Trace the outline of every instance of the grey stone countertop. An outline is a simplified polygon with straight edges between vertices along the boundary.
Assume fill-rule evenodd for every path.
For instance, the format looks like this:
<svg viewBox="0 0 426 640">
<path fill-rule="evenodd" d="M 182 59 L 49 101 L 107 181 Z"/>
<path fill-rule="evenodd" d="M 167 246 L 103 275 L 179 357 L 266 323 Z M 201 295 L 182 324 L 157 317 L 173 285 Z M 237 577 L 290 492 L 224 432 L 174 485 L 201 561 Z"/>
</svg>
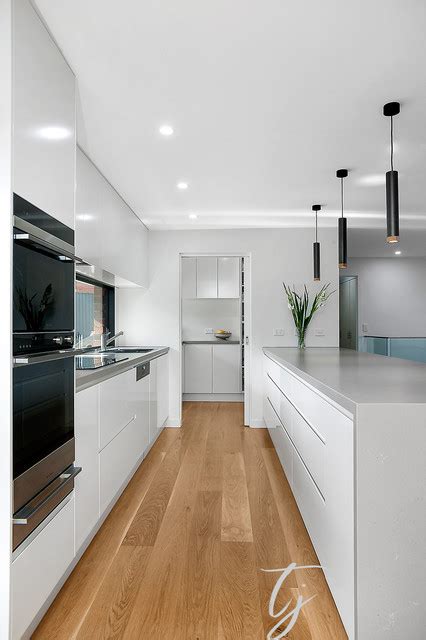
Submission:
<svg viewBox="0 0 426 640">
<path fill-rule="evenodd" d="M 286 368 L 339 405 L 353 413 L 357 405 L 364 404 L 413 403 L 426 404 L 426 364 L 412 361 L 337 348 L 307 348 L 303 350 L 289 347 L 264 347 L 263 352 L 276 363 Z"/>
<path fill-rule="evenodd" d="M 154 349 L 148 353 L 135 353 L 129 352 L 111 353 L 111 355 L 116 355 L 119 357 L 126 357 L 126 359 L 97 369 L 88 370 L 76 370 L 76 392 L 78 392 L 100 383 L 139 365 L 157 358 L 168 353 L 170 347 L 140 347 L 144 348 Z M 96 353 L 88 353 L 85 355 L 100 355 Z"/>
<path fill-rule="evenodd" d="M 182 343 L 185 344 L 236 344 L 240 344 L 240 340 L 231 340 L 229 339 L 225 340 L 218 338 L 220 339 L 210 340 L 183 340 Z"/>
</svg>

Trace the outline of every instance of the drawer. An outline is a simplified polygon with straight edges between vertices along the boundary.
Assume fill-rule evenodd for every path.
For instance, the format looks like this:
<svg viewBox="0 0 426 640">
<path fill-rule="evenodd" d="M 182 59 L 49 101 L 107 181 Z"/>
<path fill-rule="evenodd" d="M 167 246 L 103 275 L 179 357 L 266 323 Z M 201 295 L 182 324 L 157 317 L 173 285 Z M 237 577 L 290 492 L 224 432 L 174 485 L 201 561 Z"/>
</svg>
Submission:
<svg viewBox="0 0 426 640">
<path fill-rule="evenodd" d="M 282 368 L 276 363 L 269 358 L 270 357 L 265 356 L 265 370 L 266 372 L 275 383 L 279 386 L 280 384 L 280 373 Z"/>
<path fill-rule="evenodd" d="M 136 374 L 134 369 L 115 376 L 99 385 L 99 404 L 100 420 L 99 449 L 101 450 L 135 417 L 134 405 L 132 401 L 132 392 L 135 382 Z"/>
<path fill-rule="evenodd" d="M 294 427 L 293 426 L 293 415 L 295 412 L 294 408 L 286 396 L 282 393 L 280 393 L 280 400 L 279 415 L 280 419 L 288 434 L 292 437 Z"/>
<path fill-rule="evenodd" d="M 133 419 L 100 453 L 100 514 L 102 515 L 105 510 L 116 497 L 131 473 L 134 467 L 141 456 L 140 438 L 141 440 L 139 420 Z"/>
<path fill-rule="evenodd" d="M 279 415 L 280 413 L 280 409 L 282 394 L 276 385 L 268 375 L 266 377 L 266 392 L 269 399 L 275 411 Z"/>
<path fill-rule="evenodd" d="M 313 429 L 295 409 L 293 415 L 293 431 L 292 435 L 293 441 L 300 455 L 313 478 L 317 486 L 325 499 L 324 476 L 325 452 L 325 444 Z"/>
<path fill-rule="evenodd" d="M 290 399 L 307 421 L 313 425 L 320 436 L 325 442 L 335 430 L 343 426 L 348 421 L 348 417 L 346 416 L 324 399 L 317 393 L 295 378 L 293 378 L 292 391 L 292 395 Z"/>
<path fill-rule="evenodd" d="M 302 516 L 318 556 L 321 562 L 325 562 L 324 551 L 327 538 L 327 523 L 326 504 L 305 467 L 298 454 L 294 451 L 293 460 L 293 493 Z"/>
<path fill-rule="evenodd" d="M 12 563 L 11 569 L 12 627 L 12 640 L 20 639 L 34 619 L 64 574 L 74 558 L 74 498 L 71 498 Z"/>
<path fill-rule="evenodd" d="M 274 444 L 276 451 L 290 487 L 293 487 L 293 454 L 294 448 L 285 430 L 281 425 L 277 425 L 276 428 L 270 431 L 271 438 Z"/>
</svg>

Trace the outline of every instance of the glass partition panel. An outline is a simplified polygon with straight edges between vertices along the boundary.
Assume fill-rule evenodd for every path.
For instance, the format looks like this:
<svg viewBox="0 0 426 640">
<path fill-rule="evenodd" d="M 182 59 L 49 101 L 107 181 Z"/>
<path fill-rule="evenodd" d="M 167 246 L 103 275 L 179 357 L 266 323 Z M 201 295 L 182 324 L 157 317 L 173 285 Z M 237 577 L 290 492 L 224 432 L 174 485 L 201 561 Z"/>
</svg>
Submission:
<svg viewBox="0 0 426 640">
<path fill-rule="evenodd" d="M 426 362 L 426 338 L 389 338 L 390 346 L 389 356 L 422 362 Z"/>
</svg>

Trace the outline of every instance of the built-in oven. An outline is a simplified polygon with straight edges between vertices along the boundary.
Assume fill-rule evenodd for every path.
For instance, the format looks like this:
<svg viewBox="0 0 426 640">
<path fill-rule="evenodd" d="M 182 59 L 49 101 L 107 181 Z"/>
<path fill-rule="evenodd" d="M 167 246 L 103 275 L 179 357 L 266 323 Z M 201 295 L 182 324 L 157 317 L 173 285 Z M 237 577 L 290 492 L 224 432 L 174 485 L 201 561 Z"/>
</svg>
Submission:
<svg viewBox="0 0 426 640">
<path fill-rule="evenodd" d="M 14 201 L 13 290 L 13 498 L 14 502 L 13 527 L 13 546 L 14 550 L 48 516 L 73 489 L 75 477 L 80 470 L 73 465 L 75 457 L 74 434 L 74 291 L 75 272 L 74 231 L 16 195 Z"/>
</svg>

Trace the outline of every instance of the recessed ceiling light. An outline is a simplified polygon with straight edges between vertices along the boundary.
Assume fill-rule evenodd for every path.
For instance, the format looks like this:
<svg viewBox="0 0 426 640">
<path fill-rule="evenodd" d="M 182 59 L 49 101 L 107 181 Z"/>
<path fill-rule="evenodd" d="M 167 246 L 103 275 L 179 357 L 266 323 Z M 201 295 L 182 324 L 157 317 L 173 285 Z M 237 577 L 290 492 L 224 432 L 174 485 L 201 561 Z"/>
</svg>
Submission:
<svg viewBox="0 0 426 640">
<path fill-rule="evenodd" d="M 72 135 L 72 131 L 66 127 L 56 126 L 46 126 L 48 127 L 43 127 L 38 130 L 38 133 L 40 137 L 50 140 L 62 140 L 67 138 Z"/>
<path fill-rule="evenodd" d="M 193 213 L 192 213 L 187 216 L 191 219 L 196 219 L 198 218 L 197 214 Z"/>
<path fill-rule="evenodd" d="M 160 134 L 167 137 L 173 135 L 174 131 L 172 127 L 172 126 L 165 124 L 166 125 L 162 125 L 159 129 Z"/>
<path fill-rule="evenodd" d="M 182 181 L 177 183 L 177 188 L 181 190 L 186 190 L 188 187 L 188 183 Z"/>
<path fill-rule="evenodd" d="M 84 213 L 80 214 L 78 214 L 77 213 L 76 218 L 83 221 L 88 221 L 93 219 L 93 215 Z"/>
<path fill-rule="evenodd" d="M 366 175 L 359 178 L 358 183 L 364 186 L 384 186 L 386 181 L 385 174 L 369 174 L 371 175 Z"/>
<path fill-rule="evenodd" d="M 394 252 L 396 256 L 397 255 L 401 255 L 402 252 L 399 250 L 398 250 Z"/>
</svg>

